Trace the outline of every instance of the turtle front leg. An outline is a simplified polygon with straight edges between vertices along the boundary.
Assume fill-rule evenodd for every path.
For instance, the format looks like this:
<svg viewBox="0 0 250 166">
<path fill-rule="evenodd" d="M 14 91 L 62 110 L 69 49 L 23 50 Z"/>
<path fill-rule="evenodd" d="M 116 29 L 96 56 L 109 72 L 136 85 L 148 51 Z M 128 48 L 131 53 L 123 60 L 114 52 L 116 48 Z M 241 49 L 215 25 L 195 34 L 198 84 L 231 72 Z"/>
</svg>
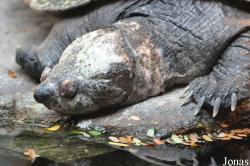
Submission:
<svg viewBox="0 0 250 166">
<path fill-rule="evenodd" d="M 40 77 L 43 70 L 46 67 L 52 68 L 55 64 L 57 64 L 59 60 L 62 53 L 69 44 L 77 37 L 85 33 L 84 25 L 81 24 L 81 18 L 76 18 L 74 19 L 67 19 L 55 24 L 46 39 L 42 42 L 40 46 L 36 47 L 31 45 L 27 46 L 21 46 L 16 49 L 16 61 L 27 74 L 38 81 L 40 80 Z"/>
<path fill-rule="evenodd" d="M 197 106 L 194 112 L 194 115 L 197 115 L 201 109 L 202 106 L 205 105 L 213 107 L 213 117 L 216 117 L 220 108 L 231 108 L 233 112 L 235 110 L 238 102 L 243 99 L 250 97 L 250 31 L 247 31 L 239 36 L 237 39 L 228 46 L 215 66 L 210 74 L 196 79 L 189 84 L 188 93 L 188 97 L 193 96 L 193 97 L 197 103 Z"/>
</svg>

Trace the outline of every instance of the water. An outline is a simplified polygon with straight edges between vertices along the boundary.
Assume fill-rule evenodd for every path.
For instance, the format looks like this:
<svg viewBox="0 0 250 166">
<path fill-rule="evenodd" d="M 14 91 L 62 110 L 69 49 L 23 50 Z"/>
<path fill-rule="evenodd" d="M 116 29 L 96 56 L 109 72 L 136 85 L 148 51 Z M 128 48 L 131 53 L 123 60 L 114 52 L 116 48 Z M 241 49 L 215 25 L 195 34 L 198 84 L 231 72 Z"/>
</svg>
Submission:
<svg viewBox="0 0 250 166">
<path fill-rule="evenodd" d="M 248 140 L 229 142 L 219 143 L 219 142 L 207 145 L 203 145 L 199 148 L 195 150 L 190 148 L 186 148 L 182 146 L 165 145 L 153 147 L 130 147 L 126 149 L 114 149 L 106 146 L 108 145 L 103 145 L 103 148 L 109 148 L 107 152 L 98 155 L 92 156 L 82 159 L 80 158 L 70 162 L 65 163 L 53 161 L 45 158 L 37 158 L 33 164 L 28 160 L 26 158 L 20 157 L 22 154 L 15 153 L 2 147 L 0 150 L 0 160 L 1 166 L 30 166 L 28 165 L 37 166 L 145 166 L 168 165 L 176 165 L 180 164 L 187 165 L 199 165 L 203 166 L 210 165 L 219 165 L 217 166 L 223 165 L 226 157 L 229 159 L 246 160 L 250 161 L 250 139 L 246 139 Z M 88 144 L 88 149 L 93 148 L 100 148 L 100 144 Z M 55 155 L 63 155 L 59 153 Z"/>
</svg>

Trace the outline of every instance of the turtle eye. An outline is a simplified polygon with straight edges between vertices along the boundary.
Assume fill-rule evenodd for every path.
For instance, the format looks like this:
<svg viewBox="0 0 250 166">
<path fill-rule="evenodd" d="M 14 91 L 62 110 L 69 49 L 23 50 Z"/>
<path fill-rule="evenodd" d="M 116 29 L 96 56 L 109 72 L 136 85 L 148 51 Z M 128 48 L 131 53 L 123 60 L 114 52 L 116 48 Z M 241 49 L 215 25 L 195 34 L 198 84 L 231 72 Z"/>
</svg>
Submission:
<svg viewBox="0 0 250 166">
<path fill-rule="evenodd" d="M 46 66 L 42 73 L 40 80 L 42 82 L 46 80 L 51 70 L 51 68 L 47 67 Z"/>
<path fill-rule="evenodd" d="M 73 98 L 75 95 L 77 91 L 78 87 L 78 83 L 76 81 L 68 80 L 64 80 L 61 84 L 59 88 L 59 90 L 60 96 L 68 98 Z"/>
</svg>

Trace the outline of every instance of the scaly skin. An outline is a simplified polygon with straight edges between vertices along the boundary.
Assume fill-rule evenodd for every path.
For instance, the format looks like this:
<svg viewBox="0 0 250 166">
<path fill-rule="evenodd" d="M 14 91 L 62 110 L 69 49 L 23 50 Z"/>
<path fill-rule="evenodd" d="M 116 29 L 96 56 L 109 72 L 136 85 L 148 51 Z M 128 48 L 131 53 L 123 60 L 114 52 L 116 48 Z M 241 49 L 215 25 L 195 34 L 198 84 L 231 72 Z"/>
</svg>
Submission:
<svg viewBox="0 0 250 166">
<path fill-rule="evenodd" d="M 214 116 L 216 116 L 220 107 L 225 108 L 231 106 L 233 111 L 236 106 L 238 100 L 249 97 L 248 79 L 250 75 L 248 67 L 250 56 L 244 55 L 249 53 L 248 31 L 250 23 L 247 19 L 250 15 L 246 12 L 224 2 L 216 1 L 191 1 L 187 0 L 177 1 L 162 0 L 164 1 L 140 1 L 126 9 L 120 17 L 119 21 L 106 28 L 101 29 L 82 36 L 71 44 L 64 52 L 58 64 L 49 72 L 43 74 L 43 82 L 39 85 L 34 95 L 35 99 L 49 108 L 67 114 L 82 114 L 100 110 L 105 108 L 126 106 L 163 93 L 174 86 L 190 84 L 188 97 L 193 97 L 198 104 L 194 114 L 198 113 L 203 104 L 214 107 Z"/>
<path fill-rule="evenodd" d="M 57 64 L 62 54 L 66 47 L 70 45 L 75 39 L 87 33 L 101 28 L 109 25 L 113 23 L 118 19 L 120 15 L 126 8 L 132 4 L 134 4 L 136 0 L 132 0 L 128 2 L 124 1 L 110 0 L 102 3 L 94 8 L 87 9 L 88 14 L 84 14 L 80 16 L 75 16 L 72 18 L 68 18 L 56 23 L 47 37 L 38 47 L 30 46 L 25 46 L 17 48 L 16 53 L 16 61 L 22 68 L 25 72 L 33 78 L 38 81 L 40 80 L 41 74 L 45 67 L 52 68 L 56 64 Z M 82 13 L 86 13 L 85 9 Z"/>
</svg>

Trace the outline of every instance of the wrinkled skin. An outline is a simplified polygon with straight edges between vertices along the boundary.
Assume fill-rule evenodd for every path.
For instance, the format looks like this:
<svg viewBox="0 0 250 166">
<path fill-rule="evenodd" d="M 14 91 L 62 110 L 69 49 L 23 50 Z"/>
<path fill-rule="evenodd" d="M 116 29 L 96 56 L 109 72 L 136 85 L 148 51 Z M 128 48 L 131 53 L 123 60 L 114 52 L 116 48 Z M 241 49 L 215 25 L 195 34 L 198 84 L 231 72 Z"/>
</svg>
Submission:
<svg viewBox="0 0 250 166">
<path fill-rule="evenodd" d="M 17 50 L 17 61 L 25 70 L 39 78 L 41 70 L 37 72 L 36 68 L 42 69 L 46 66 L 53 70 L 46 69 L 41 78 L 42 83 L 37 88 L 34 94 L 35 99 L 49 108 L 65 114 L 82 114 L 97 111 L 105 108 L 126 106 L 166 92 L 170 88 L 179 85 L 190 85 L 183 97 L 192 98 L 197 102 L 197 108 L 193 111 L 196 116 L 203 105 L 212 107 L 214 117 L 218 114 L 219 108 L 230 108 L 234 112 L 237 102 L 250 96 L 249 80 L 250 74 L 249 68 L 250 56 L 250 23 L 248 10 L 242 8 L 249 3 L 241 1 L 238 5 L 222 1 L 191 1 L 187 0 L 177 1 L 151 1 L 129 1 L 123 2 L 120 8 L 114 7 L 117 3 L 105 5 L 88 15 L 81 18 L 88 24 L 82 24 L 82 27 L 76 27 L 74 34 L 68 33 L 70 37 L 66 37 L 62 32 L 59 36 L 53 34 L 61 32 L 57 25 L 37 51 L 38 62 L 25 59 L 27 57 L 35 59 L 31 51 Z M 105 20 L 105 24 L 92 26 L 92 19 L 98 22 L 100 18 L 117 18 Z M 67 41 L 63 48 L 55 43 L 63 41 L 62 38 Z M 67 31 L 69 26 L 66 22 L 67 26 L 63 28 L 63 32 Z M 96 13 L 98 13 L 104 17 L 96 17 Z M 61 50 L 54 54 L 53 50 Z M 53 43 L 48 38 L 58 42 Z M 84 28 L 88 25 L 92 28 Z M 50 53 L 42 53 L 50 50 Z M 89 29 L 83 32 L 82 29 Z M 112 12 L 102 12 L 112 10 Z M 104 27 L 96 31 L 99 27 Z M 44 56 L 47 60 L 42 60 Z M 75 19 L 74 23 L 79 20 Z M 40 67 L 36 66 L 40 63 Z"/>
</svg>

